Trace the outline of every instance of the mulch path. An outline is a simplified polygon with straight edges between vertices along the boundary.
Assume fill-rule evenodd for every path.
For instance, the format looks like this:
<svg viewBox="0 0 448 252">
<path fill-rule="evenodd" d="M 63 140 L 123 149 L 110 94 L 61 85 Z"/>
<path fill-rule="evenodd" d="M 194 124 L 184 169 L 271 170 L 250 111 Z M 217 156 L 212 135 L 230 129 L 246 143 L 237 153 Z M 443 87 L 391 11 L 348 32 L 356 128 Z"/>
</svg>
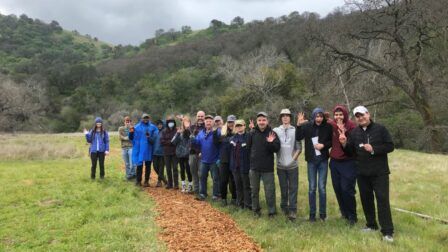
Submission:
<svg viewBox="0 0 448 252">
<path fill-rule="evenodd" d="M 159 214 L 156 218 L 157 224 L 163 229 L 159 235 L 159 239 L 165 242 L 169 250 L 178 252 L 183 251 L 262 251 L 261 247 L 251 238 L 241 230 L 230 216 L 212 207 L 209 203 L 195 200 L 193 195 L 183 193 L 179 190 L 168 190 L 163 187 L 155 187 L 156 181 L 156 175 L 151 177 L 151 186 L 147 190 L 148 194 L 156 201 L 156 209 Z"/>
</svg>

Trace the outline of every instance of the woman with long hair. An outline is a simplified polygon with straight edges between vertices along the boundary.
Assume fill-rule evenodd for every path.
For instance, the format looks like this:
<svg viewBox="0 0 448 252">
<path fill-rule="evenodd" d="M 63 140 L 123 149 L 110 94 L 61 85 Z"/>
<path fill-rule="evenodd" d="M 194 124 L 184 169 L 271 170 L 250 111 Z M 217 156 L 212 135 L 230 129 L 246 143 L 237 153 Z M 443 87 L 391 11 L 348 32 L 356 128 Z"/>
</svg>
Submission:
<svg viewBox="0 0 448 252">
<path fill-rule="evenodd" d="M 104 128 L 102 119 L 98 116 L 95 120 L 95 126 L 90 130 L 84 129 L 84 133 L 87 141 L 90 145 L 89 151 L 91 159 L 91 179 L 94 180 L 96 176 L 96 169 L 97 163 L 99 160 L 100 172 L 100 179 L 104 179 L 105 175 L 104 160 L 105 162 L 105 155 L 108 155 L 109 151 L 109 138 L 107 130 Z"/>
<path fill-rule="evenodd" d="M 187 116 L 182 117 L 182 122 L 175 136 L 172 141 L 176 146 L 176 152 L 177 162 L 179 163 L 182 183 L 182 192 L 186 192 L 190 193 L 193 191 L 192 176 L 190 169 L 189 162 L 189 157 L 191 140 L 190 139 L 191 131 L 190 133 L 191 119 Z M 188 188 L 185 180 L 186 178 L 185 173 L 187 174 L 188 182 Z"/>
</svg>

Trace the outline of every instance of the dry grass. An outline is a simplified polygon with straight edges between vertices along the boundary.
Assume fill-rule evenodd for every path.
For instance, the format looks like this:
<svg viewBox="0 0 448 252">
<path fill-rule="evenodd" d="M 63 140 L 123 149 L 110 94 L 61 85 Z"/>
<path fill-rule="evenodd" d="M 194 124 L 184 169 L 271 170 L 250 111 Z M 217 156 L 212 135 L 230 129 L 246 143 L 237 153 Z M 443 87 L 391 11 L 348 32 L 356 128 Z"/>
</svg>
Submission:
<svg viewBox="0 0 448 252">
<path fill-rule="evenodd" d="M 4 134 L 0 136 L 0 155 L 0 160 L 44 160 L 67 159 L 72 159 L 81 157 L 83 155 L 87 155 L 87 145 L 84 151 L 71 142 L 68 138 L 80 138 L 76 135 L 64 135 L 58 138 L 52 137 L 49 135 L 42 135 L 22 134 L 8 135 Z"/>
</svg>

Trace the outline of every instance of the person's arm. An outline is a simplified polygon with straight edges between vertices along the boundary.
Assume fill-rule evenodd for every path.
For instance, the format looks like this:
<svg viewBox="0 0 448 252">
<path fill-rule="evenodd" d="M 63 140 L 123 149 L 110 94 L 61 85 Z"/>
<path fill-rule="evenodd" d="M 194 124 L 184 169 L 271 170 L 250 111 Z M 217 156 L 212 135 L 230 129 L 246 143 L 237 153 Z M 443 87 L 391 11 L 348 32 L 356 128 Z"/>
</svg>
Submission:
<svg viewBox="0 0 448 252">
<path fill-rule="evenodd" d="M 85 134 L 86 140 L 88 143 L 92 143 L 92 130 L 91 130 L 86 133 Z"/>
<path fill-rule="evenodd" d="M 125 134 L 125 129 L 124 127 L 120 127 L 119 132 L 119 134 L 120 140 L 127 141 L 129 140 L 129 136 Z"/>
<path fill-rule="evenodd" d="M 347 156 L 354 156 L 355 154 L 354 140 L 352 134 L 354 132 L 347 133 L 349 132 L 338 132 L 340 133 L 339 140 L 341 145 L 344 152 Z M 347 135 L 348 133 L 348 137 Z"/>
<path fill-rule="evenodd" d="M 159 131 L 156 127 L 150 134 L 150 136 L 148 140 L 150 144 L 154 144 L 157 138 L 157 136 L 159 132 Z"/>
<path fill-rule="evenodd" d="M 171 142 L 175 145 L 176 145 L 181 141 L 181 137 L 182 137 L 180 132 L 176 132 L 176 133 L 173 138 Z"/>
<path fill-rule="evenodd" d="M 293 159 L 296 160 L 297 160 L 300 155 L 302 151 L 302 141 L 295 141 L 295 152 L 293 156 Z"/>
<path fill-rule="evenodd" d="M 135 136 L 135 130 L 134 126 L 131 126 L 128 134 L 130 140 L 133 141 Z"/>
<path fill-rule="evenodd" d="M 273 131 L 272 130 L 269 134 L 269 137 L 267 139 L 267 143 L 268 149 L 272 152 L 277 152 L 279 151 L 281 146 L 280 141 L 277 134 Z M 272 137 L 271 135 L 272 133 Z"/>
<path fill-rule="evenodd" d="M 332 147 L 332 139 L 333 129 L 331 125 L 329 124 L 327 124 L 326 131 L 326 137 L 325 135 L 324 142 L 322 143 L 324 146 L 324 148 L 329 149 Z"/>
<path fill-rule="evenodd" d="M 213 131 L 213 143 L 216 145 L 220 144 L 222 142 L 221 135 L 221 128 L 217 128 L 217 129 Z"/>
<path fill-rule="evenodd" d="M 373 155 L 383 155 L 388 153 L 393 152 L 394 148 L 394 144 L 390 135 L 389 131 L 383 126 L 381 126 L 381 135 L 382 139 L 381 144 L 372 144 L 373 152 L 370 153 Z"/>
<path fill-rule="evenodd" d="M 296 141 L 302 141 L 300 140 L 304 139 L 305 135 L 305 130 L 306 124 L 301 124 L 296 126 L 296 133 L 295 138 L 296 136 Z"/>
<path fill-rule="evenodd" d="M 109 136 L 107 131 L 105 131 L 104 141 L 105 143 L 105 151 L 107 155 L 109 152 Z"/>
</svg>

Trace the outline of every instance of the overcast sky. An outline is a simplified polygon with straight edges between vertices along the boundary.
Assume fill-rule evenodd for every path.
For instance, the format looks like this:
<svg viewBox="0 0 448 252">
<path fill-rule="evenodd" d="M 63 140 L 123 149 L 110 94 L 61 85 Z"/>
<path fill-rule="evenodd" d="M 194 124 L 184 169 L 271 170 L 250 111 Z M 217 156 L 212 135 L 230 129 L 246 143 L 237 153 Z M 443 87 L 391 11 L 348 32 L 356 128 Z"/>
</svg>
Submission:
<svg viewBox="0 0 448 252">
<path fill-rule="evenodd" d="M 304 12 L 316 12 L 323 16 L 340 6 L 344 5 L 344 0 L 0 0 L 0 13 L 4 15 L 15 14 L 19 16 L 23 13 L 32 18 L 37 18 L 47 22 L 55 20 L 66 30 L 76 30 L 83 34 L 87 34 L 113 44 L 128 44 L 137 45 L 154 36 L 155 30 L 161 28 L 167 30 L 171 28 L 178 30 L 184 25 L 189 25 L 195 30 L 208 27 L 211 20 L 215 18 L 228 24 L 235 16 L 242 16 L 246 22 L 254 20 L 263 20 L 267 17 L 276 17 L 287 15 L 293 11 Z"/>
</svg>

